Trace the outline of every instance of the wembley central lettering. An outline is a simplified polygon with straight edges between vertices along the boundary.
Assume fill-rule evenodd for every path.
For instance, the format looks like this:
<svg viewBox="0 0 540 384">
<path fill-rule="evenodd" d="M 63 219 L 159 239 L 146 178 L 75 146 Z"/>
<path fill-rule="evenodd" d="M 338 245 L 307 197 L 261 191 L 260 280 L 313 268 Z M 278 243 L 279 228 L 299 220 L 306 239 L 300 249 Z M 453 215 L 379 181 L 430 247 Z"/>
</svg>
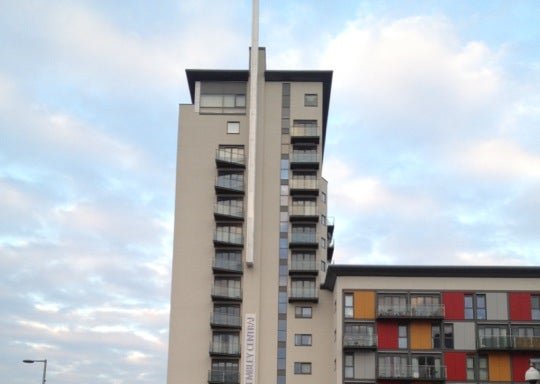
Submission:
<svg viewBox="0 0 540 384">
<path fill-rule="evenodd" d="M 245 351 L 244 376 L 244 384 L 255 384 L 256 372 L 256 321 L 255 314 L 246 314 L 245 319 L 245 335 L 244 339 Z"/>
</svg>

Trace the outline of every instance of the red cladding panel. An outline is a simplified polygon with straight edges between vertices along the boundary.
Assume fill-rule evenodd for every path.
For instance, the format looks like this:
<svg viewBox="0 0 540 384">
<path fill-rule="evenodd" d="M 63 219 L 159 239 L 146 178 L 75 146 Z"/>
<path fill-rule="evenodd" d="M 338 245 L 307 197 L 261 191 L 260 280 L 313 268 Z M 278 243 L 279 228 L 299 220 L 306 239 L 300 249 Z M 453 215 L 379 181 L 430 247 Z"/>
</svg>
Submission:
<svg viewBox="0 0 540 384">
<path fill-rule="evenodd" d="M 525 354 L 520 354 L 518 355 L 512 355 L 511 358 L 512 370 L 512 374 L 513 382 L 524 382 L 524 373 L 528 370 L 529 366 L 529 360 L 534 356 Z"/>
<path fill-rule="evenodd" d="M 446 352 L 444 355 L 444 359 L 447 370 L 447 381 L 466 381 L 466 352 Z"/>
<path fill-rule="evenodd" d="M 378 349 L 398 349 L 398 324 L 395 322 L 378 322 L 377 325 Z"/>
<path fill-rule="evenodd" d="M 514 321 L 521 320 L 531 320 L 531 297 L 530 293 L 514 292 L 509 293 L 510 315 L 510 320 Z"/>
<path fill-rule="evenodd" d="M 445 308 L 445 319 L 452 320 L 464 320 L 464 292 L 444 292 L 442 297 Z"/>
</svg>

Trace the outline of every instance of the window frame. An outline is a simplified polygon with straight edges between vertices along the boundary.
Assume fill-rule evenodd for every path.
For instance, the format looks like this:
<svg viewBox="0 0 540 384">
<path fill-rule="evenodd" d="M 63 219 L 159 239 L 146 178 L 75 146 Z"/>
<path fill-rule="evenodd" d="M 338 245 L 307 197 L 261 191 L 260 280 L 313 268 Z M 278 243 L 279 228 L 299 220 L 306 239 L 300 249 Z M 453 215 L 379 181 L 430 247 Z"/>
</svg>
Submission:
<svg viewBox="0 0 540 384">
<path fill-rule="evenodd" d="M 318 105 L 318 94 L 316 93 L 305 93 L 304 96 L 304 106 L 307 107 L 317 107 Z"/>
<path fill-rule="evenodd" d="M 344 318 L 350 319 L 354 318 L 354 294 L 350 292 L 348 292 L 344 294 Z M 350 306 L 347 302 L 347 299 L 350 298 Z"/>
<path fill-rule="evenodd" d="M 294 362 L 294 374 L 297 375 L 311 375 L 312 373 L 312 363 L 310 362 Z M 304 368 L 309 368 L 305 370 Z"/>
<path fill-rule="evenodd" d="M 310 306 L 295 306 L 295 318 L 305 319 L 312 318 L 313 310 L 314 309 Z M 308 309 L 310 310 L 305 313 L 303 312 L 306 310 Z M 307 315 L 307 312 L 309 312 L 309 315 Z"/>
<path fill-rule="evenodd" d="M 240 122 L 238 121 L 227 121 L 227 134 L 240 134 Z M 234 130 L 231 128 L 236 127 Z"/>
<path fill-rule="evenodd" d="M 301 346 L 303 347 L 308 346 L 312 346 L 312 334 L 302 334 L 298 333 L 296 334 L 295 335 L 295 346 Z"/>
<path fill-rule="evenodd" d="M 345 379 L 353 379 L 354 377 L 355 364 L 354 363 L 354 354 L 352 353 L 347 353 L 345 354 L 344 355 L 344 370 L 343 374 Z M 349 364 L 348 362 L 349 359 Z"/>
</svg>

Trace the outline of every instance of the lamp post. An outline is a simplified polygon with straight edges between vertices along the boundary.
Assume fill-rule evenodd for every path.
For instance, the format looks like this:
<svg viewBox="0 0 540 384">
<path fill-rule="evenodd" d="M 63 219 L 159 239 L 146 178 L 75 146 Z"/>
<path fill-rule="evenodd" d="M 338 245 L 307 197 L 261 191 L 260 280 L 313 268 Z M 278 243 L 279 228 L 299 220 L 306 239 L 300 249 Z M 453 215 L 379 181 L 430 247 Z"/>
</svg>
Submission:
<svg viewBox="0 0 540 384">
<path fill-rule="evenodd" d="M 22 361 L 25 363 L 32 363 L 39 362 L 44 363 L 43 372 L 42 384 L 45 384 L 46 382 L 46 373 L 47 363 L 47 359 L 41 360 L 33 360 L 27 359 Z"/>
<path fill-rule="evenodd" d="M 525 373 L 525 381 L 526 381 L 530 384 L 536 384 L 540 379 L 540 372 L 534 367 L 532 363 L 531 363 L 529 368 Z"/>
</svg>

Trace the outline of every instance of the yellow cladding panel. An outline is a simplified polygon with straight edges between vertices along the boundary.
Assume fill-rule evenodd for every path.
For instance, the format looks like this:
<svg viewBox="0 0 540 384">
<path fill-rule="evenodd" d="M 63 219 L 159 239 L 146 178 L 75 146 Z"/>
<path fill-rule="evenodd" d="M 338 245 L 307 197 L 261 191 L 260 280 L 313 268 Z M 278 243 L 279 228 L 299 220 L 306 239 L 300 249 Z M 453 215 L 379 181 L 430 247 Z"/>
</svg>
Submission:
<svg viewBox="0 0 540 384">
<path fill-rule="evenodd" d="M 431 330 L 431 322 L 412 322 L 410 325 L 410 343 L 411 349 L 415 350 L 419 350 L 432 349 Z"/>
<path fill-rule="evenodd" d="M 498 381 L 507 382 L 511 381 L 511 377 L 510 358 L 508 354 L 502 353 L 495 353 L 493 354 L 489 354 L 489 358 L 488 362 L 489 368 L 489 381 Z"/>
<path fill-rule="evenodd" d="M 375 291 L 354 291 L 354 319 L 375 319 Z"/>
</svg>

